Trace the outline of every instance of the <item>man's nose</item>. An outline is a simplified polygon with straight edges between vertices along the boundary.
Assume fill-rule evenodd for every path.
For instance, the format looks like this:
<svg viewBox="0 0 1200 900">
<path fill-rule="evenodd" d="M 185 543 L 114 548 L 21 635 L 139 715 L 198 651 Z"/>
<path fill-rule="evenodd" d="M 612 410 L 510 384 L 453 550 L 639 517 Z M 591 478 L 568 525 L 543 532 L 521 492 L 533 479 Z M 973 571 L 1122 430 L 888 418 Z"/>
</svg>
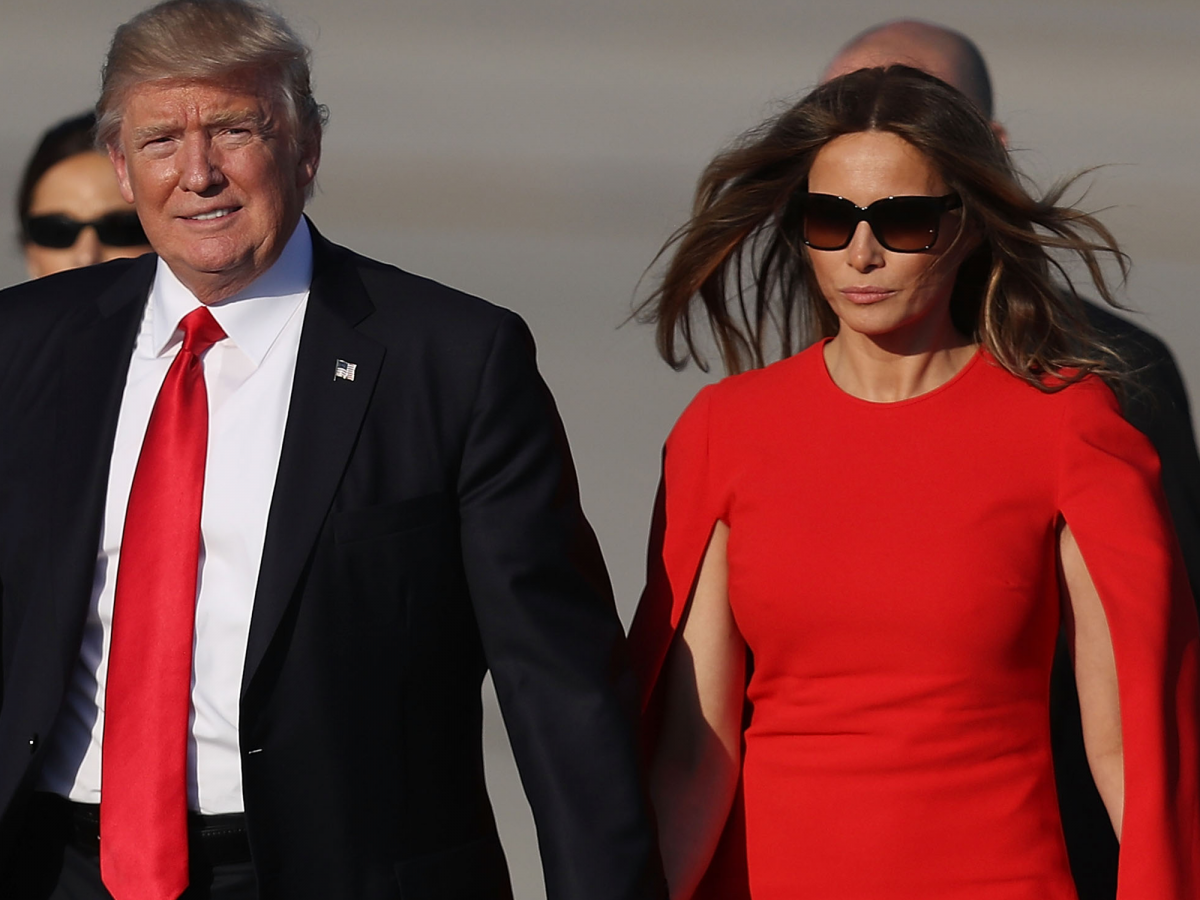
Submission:
<svg viewBox="0 0 1200 900">
<path fill-rule="evenodd" d="M 202 193 L 223 182 L 223 177 L 215 149 L 207 135 L 191 135 L 183 142 L 180 181 L 180 186 L 189 192 Z"/>
</svg>

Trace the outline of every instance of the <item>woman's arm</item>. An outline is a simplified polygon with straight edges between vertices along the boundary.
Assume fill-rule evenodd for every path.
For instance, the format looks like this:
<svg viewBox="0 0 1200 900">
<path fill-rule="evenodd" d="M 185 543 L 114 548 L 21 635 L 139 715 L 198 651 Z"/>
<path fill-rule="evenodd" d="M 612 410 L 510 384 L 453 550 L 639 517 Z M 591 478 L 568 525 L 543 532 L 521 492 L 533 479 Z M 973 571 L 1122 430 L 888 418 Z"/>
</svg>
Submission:
<svg viewBox="0 0 1200 900">
<path fill-rule="evenodd" d="M 1093 581 L 1069 527 L 1064 525 L 1060 533 L 1059 556 L 1064 600 L 1063 611 L 1067 640 L 1073 659 L 1086 755 L 1096 786 L 1108 812 L 1118 839 L 1121 835 L 1124 804 L 1124 764 L 1117 676 L 1110 632 L 1106 615 Z"/>
<path fill-rule="evenodd" d="M 729 528 L 719 521 L 709 542 L 686 617 L 665 662 L 663 673 L 664 707 L 661 735 L 651 764 L 650 789 L 658 817 L 660 846 L 672 900 L 688 900 L 696 889 L 719 840 L 735 794 L 740 766 L 742 717 L 745 686 L 745 645 L 732 616 L 728 596 L 726 551 Z"/>
</svg>

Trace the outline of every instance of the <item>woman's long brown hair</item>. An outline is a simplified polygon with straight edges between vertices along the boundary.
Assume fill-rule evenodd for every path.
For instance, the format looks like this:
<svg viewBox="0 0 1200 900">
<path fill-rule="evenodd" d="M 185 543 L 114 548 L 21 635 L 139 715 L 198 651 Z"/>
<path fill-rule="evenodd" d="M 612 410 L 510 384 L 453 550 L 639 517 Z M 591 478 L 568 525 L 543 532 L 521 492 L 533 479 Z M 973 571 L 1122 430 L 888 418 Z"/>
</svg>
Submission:
<svg viewBox="0 0 1200 900">
<path fill-rule="evenodd" d="M 734 147 L 715 158 L 699 180 L 691 219 L 668 240 L 655 260 L 671 254 L 659 287 L 638 308 L 639 319 L 656 325 L 659 352 L 672 367 L 682 368 L 689 359 L 708 371 L 695 324 L 701 309 L 713 334 L 726 372 L 735 373 L 785 357 L 838 330 L 838 321 L 818 289 L 801 235 L 797 199 L 803 197 L 814 158 L 823 147 L 841 135 L 875 130 L 895 133 L 923 153 L 962 202 L 959 230 L 946 257 L 968 239 L 979 243 L 960 266 L 950 304 L 955 326 L 982 344 L 1005 369 L 1043 390 L 1054 390 L 1092 373 L 1121 382 L 1125 371 L 1121 359 L 1092 332 L 1068 271 L 1052 253 L 1063 250 L 1081 260 L 1102 299 L 1118 307 L 1101 265 L 1101 257 L 1112 256 L 1124 277 L 1128 261 L 1106 227 L 1091 215 L 1059 204 L 1073 180 L 1058 184 L 1039 200 L 1030 195 L 991 126 L 966 97 L 934 77 L 903 65 L 856 71 L 822 85 L 777 118 L 744 135 Z"/>
</svg>

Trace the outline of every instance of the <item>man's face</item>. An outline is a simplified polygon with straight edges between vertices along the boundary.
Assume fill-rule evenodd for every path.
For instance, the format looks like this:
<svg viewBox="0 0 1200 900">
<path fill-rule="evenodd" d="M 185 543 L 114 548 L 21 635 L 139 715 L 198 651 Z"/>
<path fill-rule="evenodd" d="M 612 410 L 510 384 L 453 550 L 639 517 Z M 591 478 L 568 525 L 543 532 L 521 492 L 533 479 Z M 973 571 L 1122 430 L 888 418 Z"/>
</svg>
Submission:
<svg viewBox="0 0 1200 900">
<path fill-rule="evenodd" d="M 176 275 L 204 303 L 215 303 L 238 292 L 266 271 L 277 259 L 302 214 L 305 189 L 315 177 L 320 152 L 315 139 L 300 149 L 268 86 L 251 80 L 237 84 L 169 81 L 144 83 L 133 88 L 126 97 L 119 139 L 110 151 L 124 198 L 134 203 L 151 245 Z"/>
</svg>

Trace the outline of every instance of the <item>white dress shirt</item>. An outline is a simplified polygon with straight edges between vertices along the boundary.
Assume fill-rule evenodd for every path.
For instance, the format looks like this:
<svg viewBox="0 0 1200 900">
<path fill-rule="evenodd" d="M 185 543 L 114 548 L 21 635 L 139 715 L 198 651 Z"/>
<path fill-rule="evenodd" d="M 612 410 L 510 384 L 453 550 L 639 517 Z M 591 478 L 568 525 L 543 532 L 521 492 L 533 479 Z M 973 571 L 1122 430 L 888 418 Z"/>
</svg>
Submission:
<svg viewBox="0 0 1200 900">
<path fill-rule="evenodd" d="M 312 270 L 312 242 L 303 218 L 276 263 L 242 293 L 209 308 L 227 336 L 208 350 L 203 359 L 209 406 L 209 432 L 201 524 L 202 543 L 195 620 L 188 769 L 189 808 L 208 814 L 243 812 L 238 726 L 241 679 L 267 521 L 282 444 Z M 129 491 L 151 411 L 161 385 L 182 341 L 179 320 L 201 304 L 160 259 L 131 360 L 116 429 L 95 579 L 79 657 L 41 769 L 39 787 L 86 803 L 99 803 L 105 690 L 115 585 Z"/>
</svg>

